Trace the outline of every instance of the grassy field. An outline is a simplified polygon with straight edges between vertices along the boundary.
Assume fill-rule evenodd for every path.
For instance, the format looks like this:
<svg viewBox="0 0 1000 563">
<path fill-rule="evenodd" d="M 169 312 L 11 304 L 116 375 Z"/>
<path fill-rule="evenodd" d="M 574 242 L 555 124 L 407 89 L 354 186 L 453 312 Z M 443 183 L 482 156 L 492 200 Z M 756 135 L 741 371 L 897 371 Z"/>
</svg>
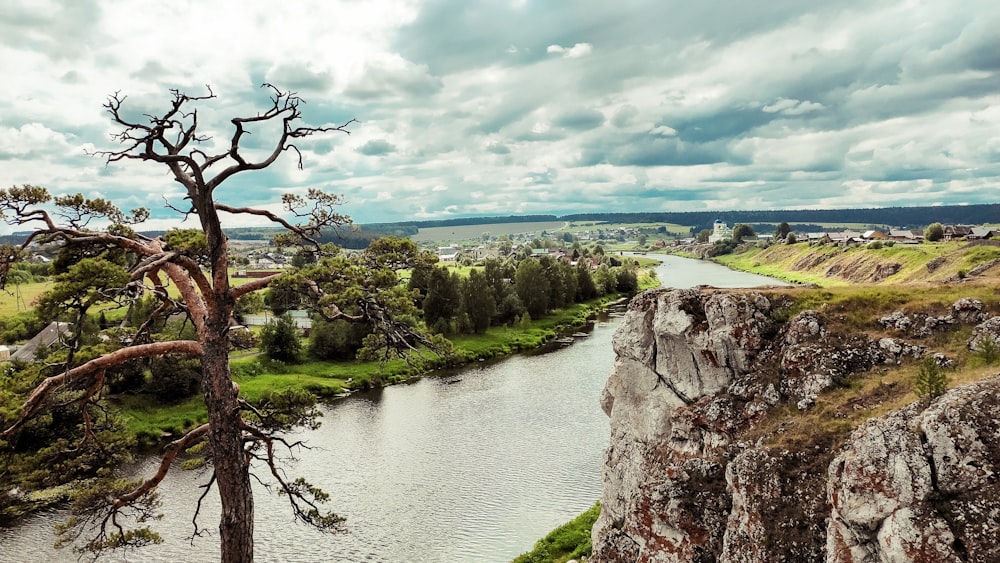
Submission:
<svg viewBox="0 0 1000 563">
<path fill-rule="evenodd" d="M 50 282 L 41 282 L 7 287 L 5 291 L 0 291 L 0 316 L 11 316 L 30 309 L 36 298 L 52 286 Z"/>
</svg>

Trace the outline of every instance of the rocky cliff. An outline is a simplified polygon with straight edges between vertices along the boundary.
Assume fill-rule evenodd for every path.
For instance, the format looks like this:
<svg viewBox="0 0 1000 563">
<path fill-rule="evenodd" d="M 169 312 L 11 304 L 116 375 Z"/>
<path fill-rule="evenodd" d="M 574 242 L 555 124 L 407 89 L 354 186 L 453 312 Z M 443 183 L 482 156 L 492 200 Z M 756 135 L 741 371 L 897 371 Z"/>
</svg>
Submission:
<svg viewBox="0 0 1000 563">
<path fill-rule="evenodd" d="M 819 394 L 862 373 L 926 354 L 925 347 L 907 337 L 906 329 L 977 324 L 977 338 L 989 330 L 980 303 L 957 302 L 948 314 L 913 318 L 902 313 L 882 319 L 885 327 L 903 338 L 838 333 L 820 312 L 807 310 L 785 319 L 786 294 L 689 290 L 657 290 L 635 297 L 613 342 L 617 359 L 601 402 L 611 421 L 611 439 L 605 461 L 601 516 L 593 529 L 593 561 L 873 562 L 1000 561 L 1000 398 L 1000 376 L 952 390 L 932 401 L 926 399 L 844 430 L 832 414 L 833 431 L 821 426 L 794 439 L 784 439 L 782 417 L 790 421 L 813 408 Z M 901 396 L 905 391 L 886 384 L 884 394 Z"/>
</svg>

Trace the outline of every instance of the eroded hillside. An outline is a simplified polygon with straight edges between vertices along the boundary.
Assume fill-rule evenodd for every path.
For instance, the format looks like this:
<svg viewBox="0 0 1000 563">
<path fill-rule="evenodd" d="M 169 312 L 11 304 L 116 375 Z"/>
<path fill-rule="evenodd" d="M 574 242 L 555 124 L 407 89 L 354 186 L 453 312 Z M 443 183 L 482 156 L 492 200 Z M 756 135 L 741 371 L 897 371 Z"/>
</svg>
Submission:
<svg viewBox="0 0 1000 563">
<path fill-rule="evenodd" d="M 736 253 L 714 257 L 716 261 L 737 269 L 773 276 L 804 283 L 816 283 L 820 285 L 875 284 L 895 284 L 929 282 L 952 282 L 968 280 L 991 280 L 1000 283 L 1000 241 L 978 241 L 974 243 L 956 242 L 890 245 L 884 243 L 844 247 L 831 244 L 776 244 L 763 249 L 748 245 L 739 249 Z M 693 251 L 703 255 L 709 248 L 705 247 Z"/>
</svg>

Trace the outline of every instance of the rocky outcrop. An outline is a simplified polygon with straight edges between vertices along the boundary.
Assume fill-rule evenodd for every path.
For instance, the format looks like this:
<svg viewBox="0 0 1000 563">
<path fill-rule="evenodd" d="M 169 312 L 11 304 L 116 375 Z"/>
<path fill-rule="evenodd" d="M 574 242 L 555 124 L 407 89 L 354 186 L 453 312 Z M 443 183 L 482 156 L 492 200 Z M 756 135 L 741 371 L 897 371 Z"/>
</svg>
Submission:
<svg viewBox="0 0 1000 563">
<path fill-rule="evenodd" d="M 931 403 L 924 401 L 858 427 L 838 451 L 821 431 L 811 440 L 787 444 L 755 432 L 770 408 L 810 409 L 820 391 L 843 383 L 850 374 L 924 354 L 924 348 L 899 339 L 836 334 L 817 311 L 805 311 L 783 322 L 774 320 L 783 305 L 762 293 L 685 290 L 661 290 L 643 293 L 633 300 L 613 343 L 618 358 L 601 400 L 611 422 L 611 438 L 605 461 L 601 515 L 593 530 L 593 561 L 720 561 L 761 562 L 1000 561 L 1000 550 L 987 537 L 1000 527 L 1000 440 L 999 378 L 953 390 Z M 975 305 L 964 303 L 951 313 L 979 320 Z"/>
<path fill-rule="evenodd" d="M 1000 512 L 1000 399 L 997 394 L 1000 380 L 996 377 L 951 391 L 929 405 L 919 402 L 883 418 L 872 420 L 855 430 L 846 446 L 829 466 L 827 491 L 832 510 L 828 528 L 827 561 L 841 563 L 876 561 L 1000 561 L 1000 544 L 996 541 Z"/>
</svg>

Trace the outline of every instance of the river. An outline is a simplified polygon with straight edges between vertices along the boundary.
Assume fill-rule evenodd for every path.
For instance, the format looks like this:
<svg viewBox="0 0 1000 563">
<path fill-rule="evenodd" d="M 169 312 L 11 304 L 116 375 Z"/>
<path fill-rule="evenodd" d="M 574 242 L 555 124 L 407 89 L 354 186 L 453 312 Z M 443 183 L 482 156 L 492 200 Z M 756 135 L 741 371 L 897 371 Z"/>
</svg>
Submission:
<svg viewBox="0 0 1000 563">
<path fill-rule="evenodd" d="M 610 427 L 598 401 L 613 362 L 611 340 L 618 318 L 605 316 L 593 323 L 574 343 L 421 379 L 415 383 L 355 394 L 325 407 L 321 428 L 296 434 L 311 447 L 297 452 L 288 474 L 302 476 L 331 494 L 331 508 L 347 518 L 345 533 L 324 534 L 292 521 L 285 499 L 257 487 L 255 549 L 259 561 L 380 561 L 475 562 L 507 561 L 530 548 L 544 534 L 590 507 L 601 495 L 600 469 Z M 164 519 L 154 526 L 165 538 L 164 544 L 112 558 L 108 561 L 212 561 L 218 559 L 218 543 L 213 536 L 188 540 L 195 503 L 207 475 L 175 468 L 161 486 Z M 0 562 L 76 561 L 73 552 L 53 549 L 53 524 L 63 516 L 58 510 L 35 516 L 13 529 L 0 529 Z M 656 273 L 663 284 L 672 287 L 691 287 L 702 284 L 718 287 L 751 287 L 782 282 L 701 261 L 665 256 Z M 218 521 L 218 504 L 210 502 L 203 508 L 200 523 L 214 531 Z M 136 469 L 148 470 L 156 460 L 149 459 Z"/>
</svg>

